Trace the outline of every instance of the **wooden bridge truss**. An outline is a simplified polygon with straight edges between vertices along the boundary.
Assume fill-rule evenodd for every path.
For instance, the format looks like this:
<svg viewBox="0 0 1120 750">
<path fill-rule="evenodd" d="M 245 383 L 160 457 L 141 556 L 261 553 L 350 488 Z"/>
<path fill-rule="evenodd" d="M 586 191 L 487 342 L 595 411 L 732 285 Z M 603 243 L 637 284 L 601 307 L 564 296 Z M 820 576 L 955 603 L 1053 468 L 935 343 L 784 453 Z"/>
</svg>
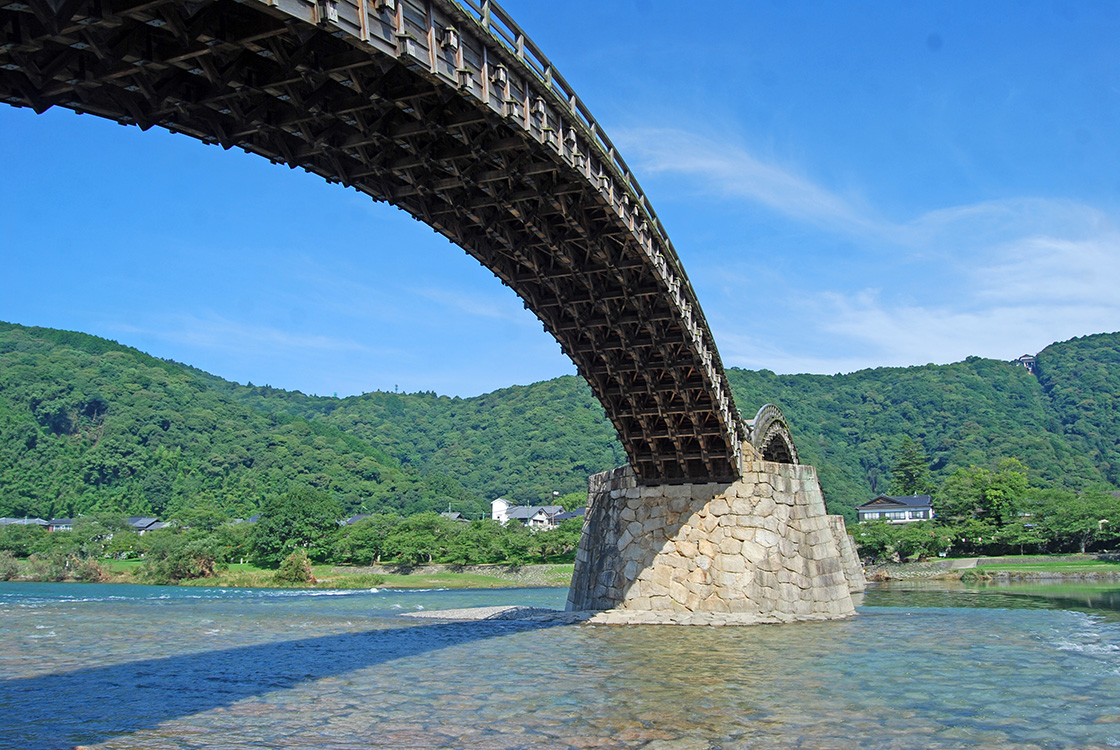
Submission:
<svg viewBox="0 0 1120 750">
<path fill-rule="evenodd" d="M 647 484 L 735 478 L 750 429 L 737 412 L 713 338 L 669 238 L 632 173 L 575 92 L 507 13 L 489 0 L 18 0 L 0 0 L 0 101 L 41 112 L 54 105 L 148 128 L 156 126 L 306 170 L 402 208 L 467 250 L 515 291 L 561 345 L 607 410 L 638 476 Z"/>
</svg>

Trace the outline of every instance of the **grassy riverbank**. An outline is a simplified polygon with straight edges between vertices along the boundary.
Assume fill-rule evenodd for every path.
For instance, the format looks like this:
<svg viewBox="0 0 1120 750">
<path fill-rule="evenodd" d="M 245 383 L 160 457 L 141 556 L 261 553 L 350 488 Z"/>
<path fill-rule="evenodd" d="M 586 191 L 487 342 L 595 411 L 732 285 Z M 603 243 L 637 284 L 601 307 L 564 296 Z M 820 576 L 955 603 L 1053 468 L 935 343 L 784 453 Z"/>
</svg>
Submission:
<svg viewBox="0 0 1120 750">
<path fill-rule="evenodd" d="M 1103 555 L 1072 555 L 1050 556 L 1034 555 L 946 559 L 907 563 L 894 563 L 869 566 L 866 572 L 871 580 L 911 580 L 916 579 L 971 580 L 999 579 L 1020 580 L 1071 579 L 1076 580 L 1120 580 L 1120 554 Z"/>
<path fill-rule="evenodd" d="M 232 564 L 215 576 L 181 581 L 179 585 L 235 588 L 270 587 L 286 587 L 332 589 L 395 588 L 407 589 L 465 588 L 502 588 L 522 586 L 568 586 L 573 569 L 573 564 L 551 564 L 514 566 L 504 565 L 450 566 L 446 565 L 357 567 L 318 565 L 312 567 L 315 584 L 289 584 L 277 582 L 274 570 L 261 568 L 248 564 Z M 112 561 L 102 565 L 108 576 L 107 582 L 122 583 L 140 583 L 135 573 L 140 561 Z"/>
</svg>

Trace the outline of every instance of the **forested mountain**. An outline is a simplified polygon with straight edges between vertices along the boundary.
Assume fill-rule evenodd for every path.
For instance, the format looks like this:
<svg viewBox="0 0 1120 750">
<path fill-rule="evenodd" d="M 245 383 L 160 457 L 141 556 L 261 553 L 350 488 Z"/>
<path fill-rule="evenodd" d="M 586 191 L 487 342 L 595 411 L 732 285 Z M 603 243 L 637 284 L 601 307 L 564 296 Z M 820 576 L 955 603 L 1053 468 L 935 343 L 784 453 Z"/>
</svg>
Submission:
<svg viewBox="0 0 1120 750">
<path fill-rule="evenodd" d="M 888 488 L 890 467 L 903 437 L 908 435 L 921 444 L 931 459 L 934 476 L 939 480 L 961 467 L 993 465 L 1003 458 L 1016 458 L 1027 466 L 1034 481 L 1077 489 L 1105 478 L 1102 469 L 1086 451 L 1077 449 L 1063 432 L 1063 412 L 1055 409 L 1036 378 L 1025 368 L 994 360 L 971 357 L 965 361 L 944 366 L 930 365 L 906 368 L 881 368 L 834 376 L 788 375 L 732 369 L 729 373 L 735 397 L 741 408 L 768 400 L 780 406 L 789 421 L 802 462 L 816 465 L 830 506 L 854 507 Z M 1119 335 L 1113 337 L 1113 355 L 1120 346 Z M 1050 353 L 1039 354 L 1039 362 L 1050 360 Z M 1112 441 L 1115 448 L 1116 424 L 1112 424 Z"/>
<path fill-rule="evenodd" d="M 251 514 L 265 498 L 302 482 L 332 492 L 349 511 L 454 509 L 481 513 L 497 495 L 531 503 L 586 487 L 586 475 L 622 464 L 626 459 L 603 412 L 582 379 L 567 377 L 470 398 L 376 392 L 340 400 L 229 382 L 187 366 L 157 359 L 111 341 L 83 334 L 0 324 L 0 516 L 65 515 L 94 509 L 172 515 L 181 507 L 208 501 L 241 515 Z M 1120 334 L 1101 334 L 1052 345 L 1037 355 L 1037 375 L 1004 362 L 973 357 L 953 365 L 873 369 L 840 376 L 790 375 L 732 369 L 729 374 L 737 403 L 748 418 L 765 402 L 777 403 L 789 418 L 803 462 L 817 464 L 831 509 L 843 513 L 885 488 L 901 439 L 909 434 L 931 456 L 935 479 L 968 465 L 992 466 L 1002 458 L 1016 457 L 1029 468 L 1035 483 L 1079 489 L 1101 481 L 1120 482 Z"/>
<path fill-rule="evenodd" d="M 443 474 L 419 475 L 370 443 L 342 432 L 326 422 L 282 413 L 266 413 L 237 402 L 194 369 L 155 358 L 107 340 L 78 333 L 0 324 L 0 516 L 65 516 L 94 510 L 172 516 L 183 506 L 211 502 L 234 514 L 252 515 L 266 496 L 282 493 L 293 483 L 304 483 L 332 492 L 348 511 L 391 509 L 407 512 L 445 508 L 449 498 L 483 511 L 489 506 Z"/>
<path fill-rule="evenodd" d="M 1072 447 L 1098 468 L 1110 483 L 1120 486 L 1120 334 L 1097 334 L 1049 346 L 1038 355 L 1036 368 L 1039 381 L 1061 422 L 1063 435 Z"/>
<path fill-rule="evenodd" d="M 376 446 L 422 472 L 445 472 L 474 492 L 491 499 L 503 495 L 532 502 L 586 488 L 587 475 L 625 464 L 626 457 L 604 412 L 583 379 L 567 376 L 530 385 L 511 387 L 473 398 L 454 398 L 428 393 L 403 394 L 378 392 L 343 399 L 311 397 L 274 389 L 222 383 L 227 392 L 241 403 L 263 412 L 295 414 L 322 422 Z"/>
</svg>

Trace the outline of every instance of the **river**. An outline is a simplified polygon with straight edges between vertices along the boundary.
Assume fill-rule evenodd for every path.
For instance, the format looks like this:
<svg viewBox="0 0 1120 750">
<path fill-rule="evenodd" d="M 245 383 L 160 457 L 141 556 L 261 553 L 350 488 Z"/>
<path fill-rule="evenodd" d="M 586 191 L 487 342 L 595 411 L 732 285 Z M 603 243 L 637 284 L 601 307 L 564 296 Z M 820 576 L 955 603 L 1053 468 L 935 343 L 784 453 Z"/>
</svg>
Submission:
<svg viewBox="0 0 1120 750">
<path fill-rule="evenodd" d="M 441 591 L 325 591 L 202 589 L 126 585 L 0 583 L 0 748 L 35 750 L 81 746 L 118 749 L 359 748 L 644 748 L 648 750 L 881 749 L 1120 748 L 1120 585 L 967 588 L 942 584 L 877 586 L 862 597 L 857 618 L 839 622 L 738 628 L 625 627 L 487 622 L 443 623 L 400 617 L 406 611 L 506 604 L 563 608 L 564 589 Z"/>
</svg>

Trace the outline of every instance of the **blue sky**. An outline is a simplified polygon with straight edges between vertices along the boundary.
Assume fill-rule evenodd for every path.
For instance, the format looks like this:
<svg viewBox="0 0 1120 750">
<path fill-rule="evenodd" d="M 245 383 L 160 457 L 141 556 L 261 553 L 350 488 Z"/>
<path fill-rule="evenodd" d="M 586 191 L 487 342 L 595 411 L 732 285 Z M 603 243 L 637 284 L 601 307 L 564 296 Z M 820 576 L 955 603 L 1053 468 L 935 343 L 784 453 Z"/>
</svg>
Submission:
<svg viewBox="0 0 1120 750">
<path fill-rule="evenodd" d="M 506 0 L 505 5 L 576 89 L 637 173 L 682 257 L 727 365 L 787 372 L 837 373 L 869 367 L 946 363 L 974 355 L 1008 359 L 1074 336 L 1120 330 L 1120 171 L 1120 14 L 1107 2 L 669 2 L 665 0 L 568 0 L 564 3 Z M 0 104 L 0 320 L 90 332 L 233 379 L 326 395 L 398 389 L 467 396 L 575 371 L 521 301 L 465 253 L 403 213 L 305 173 L 154 129 L 147 132 L 56 109 L 41 115 Z"/>
</svg>

